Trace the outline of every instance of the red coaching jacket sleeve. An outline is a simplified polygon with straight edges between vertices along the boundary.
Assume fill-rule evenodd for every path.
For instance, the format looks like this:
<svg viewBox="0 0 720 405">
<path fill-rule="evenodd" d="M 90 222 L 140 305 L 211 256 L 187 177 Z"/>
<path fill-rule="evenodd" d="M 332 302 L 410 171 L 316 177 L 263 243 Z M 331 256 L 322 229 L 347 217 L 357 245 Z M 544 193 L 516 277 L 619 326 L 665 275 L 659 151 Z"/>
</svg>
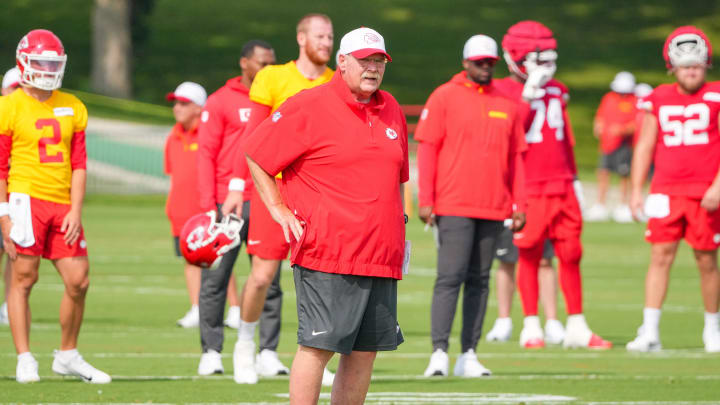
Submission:
<svg viewBox="0 0 720 405">
<path fill-rule="evenodd" d="M 199 148 L 197 157 L 198 163 L 198 187 L 201 209 L 206 210 L 212 210 L 216 208 L 216 160 L 222 144 L 222 139 L 225 128 L 225 119 L 221 107 L 215 99 L 211 97 L 206 104 L 201 116 L 201 120 L 198 129 L 198 144 Z"/>
<path fill-rule="evenodd" d="M 250 118 L 245 130 L 246 136 L 252 134 L 255 129 L 267 118 L 271 111 L 271 107 L 261 104 L 253 102 L 252 104 Z M 247 185 L 251 177 L 249 172 L 245 155 L 245 149 L 242 144 L 237 149 L 233 167 L 233 178 L 240 178 L 245 180 Z"/>
<path fill-rule="evenodd" d="M 171 131 L 171 132 L 167 138 L 165 143 L 164 154 L 164 173 L 169 176 L 172 174 L 172 164 L 170 156 L 170 150 L 171 138 L 173 135 L 174 131 Z"/>
<path fill-rule="evenodd" d="M 435 206 L 435 188 L 437 172 L 438 156 L 439 149 L 442 145 L 446 130 L 445 121 L 446 117 L 445 110 L 441 96 L 436 90 L 429 98 L 421 114 L 415 134 L 415 140 L 419 141 L 417 154 L 418 166 L 418 197 L 420 206 Z"/>
<path fill-rule="evenodd" d="M 79 131 L 74 133 L 71 142 L 71 166 L 72 170 L 85 169 L 87 164 L 86 137 L 85 131 Z"/>
<path fill-rule="evenodd" d="M 513 132 L 511 150 L 509 158 L 510 177 L 513 181 L 511 186 L 513 201 L 515 205 L 514 210 L 520 212 L 526 212 L 526 202 L 527 196 L 525 188 L 525 166 L 523 158 L 523 154 L 528 148 L 525 139 L 524 123 L 521 114 L 517 113 L 513 127 Z M 518 112 L 520 107 L 518 104 Z"/>
</svg>

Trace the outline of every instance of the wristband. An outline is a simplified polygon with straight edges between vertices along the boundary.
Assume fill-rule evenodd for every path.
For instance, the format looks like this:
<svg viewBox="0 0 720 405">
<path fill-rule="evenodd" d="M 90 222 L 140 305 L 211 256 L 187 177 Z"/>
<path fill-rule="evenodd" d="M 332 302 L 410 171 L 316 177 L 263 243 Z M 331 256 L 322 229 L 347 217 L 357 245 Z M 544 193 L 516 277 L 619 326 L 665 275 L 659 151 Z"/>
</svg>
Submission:
<svg viewBox="0 0 720 405">
<path fill-rule="evenodd" d="M 7 202 L 4 202 L 0 203 L 0 217 L 9 215 L 9 205 Z"/>
<path fill-rule="evenodd" d="M 406 225 L 409 221 L 409 218 L 407 214 L 404 214 L 404 222 Z"/>
<path fill-rule="evenodd" d="M 228 186 L 228 190 L 231 191 L 244 191 L 245 187 L 245 182 L 243 179 L 239 178 L 232 178 L 229 183 Z"/>
</svg>

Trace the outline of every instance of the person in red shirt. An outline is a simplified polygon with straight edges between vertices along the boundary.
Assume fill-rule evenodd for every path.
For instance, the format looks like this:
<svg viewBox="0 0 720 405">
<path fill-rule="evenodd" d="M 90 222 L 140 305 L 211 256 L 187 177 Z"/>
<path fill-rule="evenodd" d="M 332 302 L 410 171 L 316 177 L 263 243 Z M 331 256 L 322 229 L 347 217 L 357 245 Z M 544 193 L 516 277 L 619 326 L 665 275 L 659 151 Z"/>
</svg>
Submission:
<svg viewBox="0 0 720 405">
<path fill-rule="evenodd" d="M 433 351 L 424 376 L 448 376 L 448 342 L 460 289 L 464 283 L 463 301 L 462 352 L 455 365 L 454 375 L 468 377 L 490 376 L 490 371 L 480 364 L 474 351 L 481 336 L 489 289 L 490 272 L 496 243 L 506 218 L 511 217 L 510 229 L 520 230 L 525 224 L 524 173 L 521 156 L 526 147 L 517 103 L 498 92 L 492 79 L 494 67 L 498 59 L 496 42 L 486 35 L 475 35 L 465 43 L 463 51 L 463 71 L 454 75 L 450 81 L 435 89 L 428 99 L 421 114 L 415 136 L 419 143 L 417 152 L 419 181 L 419 218 L 429 226 L 437 225 L 438 241 L 437 279 L 434 286 L 431 313 L 431 332 Z"/>
<path fill-rule="evenodd" d="M 170 188 L 166 204 L 166 212 L 171 224 L 171 230 L 174 240 L 175 252 L 178 257 L 182 257 L 180 250 L 179 236 L 183 226 L 188 219 L 194 215 L 202 212 L 199 203 L 197 187 L 197 153 L 198 149 L 197 136 L 197 129 L 202 109 L 205 104 L 207 97 L 205 89 L 199 84 L 192 82 L 183 82 L 172 92 L 167 95 L 168 101 L 173 101 L 173 113 L 176 123 L 166 141 L 165 150 L 164 170 L 166 175 L 170 176 Z M 201 271 L 200 267 L 185 263 L 184 270 L 191 308 L 184 317 L 177 321 L 178 325 L 185 328 L 198 327 L 199 321 L 198 298 L 200 286 Z"/>
<path fill-rule="evenodd" d="M 202 112 L 198 132 L 198 187 L 200 208 L 204 211 L 219 210 L 227 196 L 233 169 L 233 164 L 241 139 L 247 135 L 247 126 L 251 116 L 251 102 L 248 97 L 248 92 L 256 73 L 264 67 L 275 62 L 275 54 L 268 42 L 253 40 L 245 43 L 241 51 L 240 66 L 244 75 L 229 79 L 226 84 L 210 96 Z M 224 327 L 222 319 L 234 264 L 240 249 L 240 245 L 224 255 L 218 269 L 202 271 L 199 300 L 200 329 L 203 352 L 198 369 L 198 374 L 205 375 L 224 372 L 220 354 L 222 350 Z M 277 279 L 268 293 L 269 297 L 261 323 L 261 347 L 274 353 L 278 345 L 281 320 L 282 294 Z M 244 185 L 243 219 L 248 224 L 249 200 L 252 190 L 252 183 Z M 274 355 L 274 365 L 277 372 L 288 372 Z M 247 224 L 241 233 L 242 240 L 247 240 Z M 235 322 L 239 322 L 239 310 L 232 314 Z"/>
<path fill-rule="evenodd" d="M 702 336 L 706 352 L 720 352 L 720 315 L 718 311 L 720 296 L 720 273 L 717 266 L 717 250 L 720 245 L 720 135 L 718 130 L 720 109 L 720 82 L 705 83 L 705 75 L 712 59 L 711 44 L 703 32 L 692 25 L 676 28 L 666 39 L 663 54 L 667 67 L 676 78 L 676 83 L 660 85 L 646 98 L 641 106 L 645 111 L 641 132 L 633 157 L 631 179 L 631 208 L 636 219 L 645 216 L 649 218 L 645 237 L 651 245 L 650 262 L 645 281 L 645 302 L 642 324 L 635 339 L 627 344 L 627 350 L 644 352 L 660 350 L 659 325 L 661 310 L 668 288 L 670 271 L 681 239 L 685 239 L 693 249 L 700 276 L 701 290 L 705 312 L 705 322 Z M 655 166 L 649 194 L 643 205 L 643 186 L 651 163 Z"/>
<path fill-rule="evenodd" d="M 610 216 L 606 204 L 606 198 L 612 171 L 620 177 L 620 204 L 613 209 L 612 216 L 613 220 L 620 223 L 628 223 L 633 221 L 629 206 L 629 185 L 630 165 L 632 157 L 632 140 L 635 129 L 635 121 L 637 114 L 637 99 L 634 94 L 635 84 L 635 78 L 630 72 L 618 72 L 610 86 L 612 91 L 603 96 L 595 116 L 593 131 L 595 136 L 599 141 L 601 156 L 597 173 L 597 202 L 587 210 L 584 220 L 591 221 L 606 221 Z"/>
<path fill-rule="evenodd" d="M 527 148 L 523 156 L 527 197 L 527 225 L 512 237 L 519 252 L 517 281 L 525 317 L 519 345 L 526 348 L 545 347 L 545 338 L 538 316 L 538 273 L 546 238 L 551 240 L 559 262 L 560 281 L 568 315 L 563 343 L 564 347 L 586 347 L 596 349 L 608 349 L 613 345 L 591 332 L 583 314 L 580 263 L 582 252 L 581 240 L 582 220 L 579 200 L 582 195 L 576 176 L 577 172 L 573 150 L 574 141 L 567 111 L 568 91 L 564 84 L 552 78 L 556 69 L 557 43 L 550 29 L 537 21 L 522 21 L 510 27 L 503 39 L 504 57 L 511 72 L 510 77 L 498 82 L 497 87 L 516 100 L 522 100 Z"/>
<path fill-rule="evenodd" d="M 340 44 L 339 68 L 329 83 L 299 93 L 285 102 L 244 141 L 249 168 L 260 196 L 290 244 L 297 298 L 299 347 L 290 372 L 290 403 L 296 405 L 317 404 L 324 367 L 336 351 L 341 354 L 331 396 L 331 403 L 351 405 L 362 404 L 366 396 L 377 351 L 394 350 L 404 340 L 397 319 L 397 280 L 401 279 L 404 260 L 405 236 L 403 205 L 403 185 L 409 177 L 406 121 L 399 104 L 389 93 L 379 90 L 387 62 L 391 61 L 382 36 L 371 28 L 359 28 L 346 34 Z M 273 178 L 279 171 L 283 173 L 280 188 Z"/>
</svg>

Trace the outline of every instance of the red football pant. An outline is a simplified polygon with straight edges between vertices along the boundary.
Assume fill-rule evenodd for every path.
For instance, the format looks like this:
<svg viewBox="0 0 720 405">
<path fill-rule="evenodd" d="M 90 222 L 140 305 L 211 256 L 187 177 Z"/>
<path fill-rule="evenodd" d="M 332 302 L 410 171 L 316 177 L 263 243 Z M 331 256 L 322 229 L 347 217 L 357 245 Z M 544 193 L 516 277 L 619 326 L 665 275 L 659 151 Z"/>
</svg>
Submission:
<svg viewBox="0 0 720 405">
<path fill-rule="evenodd" d="M 527 225 L 523 230 L 515 234 L 514 241 L 519 250 L 517 282 L 525 316 L 536 316 L 538 312 L 538 300 L 539 294 L 538 271 L 543 252 L 544 239 L 549 238 L 553 244 L 559 264 L 559 277 L 568 315 L 583 313 L 582 302 L 582 284 L 579 265 L 582 255 L 582 246 L 580 240 L 582 225 L 582 217 L 576 197 L 569 189 L 565 195 L 528 197 Z"/>
</svg>

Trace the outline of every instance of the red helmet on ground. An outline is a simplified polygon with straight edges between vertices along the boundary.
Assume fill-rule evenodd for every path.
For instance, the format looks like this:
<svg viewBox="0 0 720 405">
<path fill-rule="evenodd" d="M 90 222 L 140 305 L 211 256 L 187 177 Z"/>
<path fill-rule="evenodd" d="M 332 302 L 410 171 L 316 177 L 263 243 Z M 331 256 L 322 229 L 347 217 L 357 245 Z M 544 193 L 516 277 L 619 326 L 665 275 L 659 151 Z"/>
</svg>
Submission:
<svg viewBox="0 0 720 405">
<path fill-rule="evenodd" d="M 703 31 L 694 26 L 683 26 L 674 30 L 667 38 L 664 45 L 663 56 L 668 69 L 680 66 L 688 66 L 700 64 L 711 66 L 712 52 L 711 44 L 707 37 Z"/>
<path fill-rule="evenodd" d="M 504 58 L 510 70 L 526 79 L 528 73 L 523 63 L 528 59 L 533 59 L 532 63 L 537 64 L 544 62 L 554 62 L 557 58 L 557 43 L 551 30 L 540 22 L 529 20 L 525 20 L 512 25 L 504 36 L 501 44 L 504 52 Z M 529 54 L 532 54 L 533 58 L 528 58 Z"/>
<path fill-rule="evenodd" d="M 58 37 L 50 31 L 42 29 L 37 29 L 31 31 L 20 40 L 16 52 L 16 62 L 21 74 L 21 83 L 44 90 L 55 90 L 61 86 L 67 58 L 62 43 Z"/>
<path fill-rule="evenodd" d="M 213 210 L 205 213 L 198 214 L 190 218 L 182 228 L 179 238 L 181 252 L 188 263 L 205 268 L 215 269 L 219 264 L 224 254 L 241 243 L 240 234 L 244 221 L 233 214 L 226 215 L 221 222 L 216 222 L 217 212 Z"/>
</svg>

